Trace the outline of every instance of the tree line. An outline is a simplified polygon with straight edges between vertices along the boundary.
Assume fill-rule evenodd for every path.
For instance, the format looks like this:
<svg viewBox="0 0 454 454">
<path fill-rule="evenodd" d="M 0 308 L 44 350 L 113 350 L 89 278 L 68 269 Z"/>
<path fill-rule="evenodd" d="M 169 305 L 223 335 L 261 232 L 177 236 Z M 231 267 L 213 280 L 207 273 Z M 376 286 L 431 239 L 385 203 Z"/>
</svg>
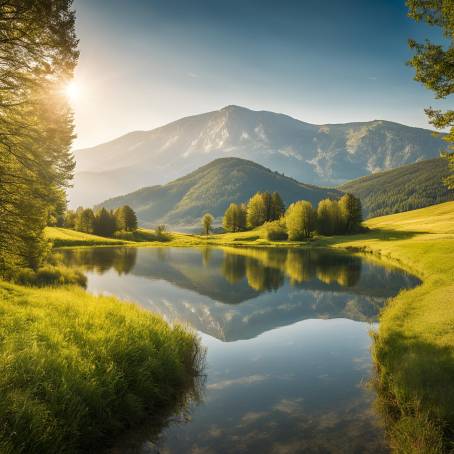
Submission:
<svg viewBox="0 0 454 454">
<path fill-rule="evenodd" d="M 339 200 L 325 199 L 320 201 L 315 209 L 309 201 L 302 200 L 292 203 L 287 209 L 279 193 L 257 192 L 247 203 L 239 204 L 231 203 L 223 215 L 223 228 L 229 232 L 237 232 L 255 228 L 267 223 L 269 239 L 282 239 L 299 240 L 309 238 L 316 232 L 323 235 L 350 234 L 358 232 L 362 229 L 361 224 L 363 219 L 360 199 L 349 193 L 344 194 Z M 207 221 L 207 213 L 204 217 L 205 232 L 208 234 Z"/>
<path fill-rule="evenodd" d="M 109 210 L 103 207 L 97 210 L 93 210 L 89 208 L 78 207 L 76 211 L 68 210 L 60 223 L 61 226 L 82 232 L 92 234 L 108 237 L 113 236 L 117 231 L 134 232 L 138 229 L 137 216 L 133 209 L 129 205 L 125 205 L 114 210 Z"/>
</svg>

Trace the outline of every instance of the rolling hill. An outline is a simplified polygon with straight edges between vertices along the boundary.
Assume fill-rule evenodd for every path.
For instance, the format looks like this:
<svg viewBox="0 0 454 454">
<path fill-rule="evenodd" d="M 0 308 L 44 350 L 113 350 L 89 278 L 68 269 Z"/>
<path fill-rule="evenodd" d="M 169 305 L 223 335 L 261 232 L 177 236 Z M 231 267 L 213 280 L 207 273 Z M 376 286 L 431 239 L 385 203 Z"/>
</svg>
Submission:
<svg viewBox="0 0 454 454">
<path fill-rule="evenodd" d="M 140 224 L 144 226 L 153 226 L 159 223 L 165 223 L 175 227 L 188 226 L 199 222 L 201 216 L 207 211 L 219 218 L 231 202 L 241 203 L 247 201 L 256 191 L 278 191 L 287 205 L 302 198 L 308 200 L 315 205 L 320 200 L 327 197 L 337 198 L 342 193 L 335 189 L 325 188 L 304 184 L 266 168 L 251 161 L 237 158 L 220 158 L 183 177 L 164 185 L 143 188 L 128 194 L 110 199 L 100 205 L 112 209 L 128 203 L 136 211 Z"/>
<path fill-rule="evenodd" d="M 341 191 L 353 193 L 362 200 L 365 217 L 374 217 L 417 209 L 440 203 L 454 200 L 454 192 L 443 185 L 442 180 L 449 173 L 447 161 L 439 158 L 424 161 L 364 177 L 349 182 L 338 187 Z"/>
<path fill-rule="evenodd" d="M 236 106 L 228 106 L 220 110 L 184 118 L 150 131 L 135 131 L 104 144 L 74 152 L 77 164 L 74 186 L 69 193 L 71 206 L 96 204 L 110 197 L 136 190 L 142 187 L 166 183 L 189 173 L 217 158 L 224 157 L 237 157 L 251 160 L 296 179 L 311 184 L 335 186 L 352 179 L 438 156 L 445 144 L 440 137 L 434 137 L 431 131 L 380 120 L 353 123 L 318 125 L 303 122 L 286 115 L 263 111 L 255 111 Z"/>
</svg>

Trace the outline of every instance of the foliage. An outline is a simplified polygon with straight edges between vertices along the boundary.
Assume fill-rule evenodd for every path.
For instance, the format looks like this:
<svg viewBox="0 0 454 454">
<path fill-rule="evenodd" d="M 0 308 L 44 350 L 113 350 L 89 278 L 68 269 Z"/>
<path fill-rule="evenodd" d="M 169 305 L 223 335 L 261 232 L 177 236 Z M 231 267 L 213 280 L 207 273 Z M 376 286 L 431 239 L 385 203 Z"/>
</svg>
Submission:
<svg viewBox="0 0 454 454">
<path fill-rule="evenodd" d="M 412 210 L 448 201 L 454 200 L 454 192 L 450 191 L 442 182 L 449 172 L 446 160 L 438 158 L 417 163 L 384 172 L 381 172 L 357 179 L 342 185 L 339 189 L 353 194 L 361 199 L 366 217 L 373 217 Z"/>
<path fill-rule="evenodd" d="M 84 274 L 77 269 L 69 268 L 62 266 L 46 265 L 39 268 L 35 271 L 30 269 L 25 268 L 17 271 L 13 278 L 14 282 L 21 285 L 40 287 L 68 285 L 77 285 L 85 287 L 86 283 L 86 278 Z"/>
<path fill-rule="evenodd" d="M 333 200 L 329 199 L 325 199 L 320 201 L 317 208 L 317 230 L 320 234 L 325 235 L 330 235 L 344 233 L 345 222 L 344 222 L 341 211 L 338 201 Z"/>
<path fill-rule="evenodd" d="M 316 227 L 316 213 L 309 201 L 298 201 L 289 206 L 285 215 L 285 221 L 289 240 L 303 240 L 311 237 Z"/>
<path fill-rule="evenodd" d="M 266 223 L 264 227 L 265 229 L 265 238 L 270 241 L 278 241 L 287 240 L 288 236 L 285 224 L 285 222 L 283 226 L 278 222 L 274 222 Z"/>
<path fill-rule="evenodd" d="M 123 205 L 122 207 L 118 208 L 114 211 L 114 215 L 116 220 L 116 226 L 118 230 L 123 231 L 130 232 L 134 232 L 138 227 L 137 216 L 133 209 L 128 205 Z"/>
<path fill-rule="evenodd" d="M 202 218 L 203 232 L 204 230 L 205 235 L 208 235 L 210 232 L 212 228 L 212 224 L 214 219 L 212 215 L 209 213 L 205 213 L 203 217 Z"/>
<path fill-rule="evenodd" d="M 102 208 L 95 213 L 94 233 L 101 236 L 109 237 L 113 236 L 114 232 L 117 231 L 117 223 L 116 218 L 113 212 L 104 208 Z"/>
<path fill-rule="evenodd" d="M 261 193 L 257 193 L 251 197 L 247 203 L 247 226 L 251 228 L 257 227 L 263 224 L 266 220 L 266 209 L 265 205 L 264 200 Z"/>
<path fill-rule="evenodd" d="M 50 214 L 61 201 L 62 190 L 68 185 L 74 165 L 70 149 L 73 136 L 73 124 L 71 111 L 62 91 L 62 84 L 71 78 L 78 58 L 77 45 L 74 29 L 74 14 L 69 0 L 65 1 L 44 0 L 37 2 L 19 0 L 1 2 L 0 11 L 0 181 L 0 275 L 5 275 L 17 267 L 38 268 L 46 251 L 46 243 L 42 235 Z"/>
<path fill-rule="evenodd" d="M 239 204 L 231 203 L 227 209 L 224 214 L 223 221 L 223 226 L 226 231 L 231 232 L 236 232 L 241 231 L 246 229 L 246 216 L 247 218 L 246 206 L 243 204 Z"/>
<path fill-rule="evenodd" d="M 95 232 L 95 225 L 96 219 L 92 209 L 88 208 L 86 209 L 82 209 L 77 211 L 74 221 L 74 226 L 75 230 L 86 233 L 90 233 L 90 234 Z"/>
<path fill-rule="evenodd" d="M 257 227 L 267 222 L 279 219 L 283 214 L 285 210 L 284 204 L 280 196 L 276 191 L 272 194 L 268 192 L 258 192 L 251 197 L 247 203 L 246 214 L 247 226 L 251 228 Z"/>
<path fill-rule="evenodd" d="M 175 405 L 183 403 L 188 393 L 194 390 L 195 378 L 200 372 L 203 356 L 195 335 L 179 326 L 170 327 L 161 317 L 110 297 L 95 297 L 76 287 L 60 289 L 31 289 L 0 283 L 0 365 L 2 372 L 0 383 L 1 396 L 0 417 L 2 428 L 0 432 L 0 452 L 5 453 L 48 453 L 97 452 L 105 448 L 106 444 L 123 431 L 148 419 L 152 415 L 175 410 Z"/>
<path fill-rule="evenodd" d="M 425 40 L 424 45 L 409 39 L 409 46 L 416 51 L 409 64 L 415 68 L 415 80 L 421 82 L 429 89 L 433 91 L 438 99 L 446 98 L 454 93 L 454 3 L 450 0 L 407 0 L 407 5 L 409 9 L 409 16 L 418 21 L 423 21 L 432 26 L 439 27 L 448 42 L 448 47 Z M 425 110 L 431 122 L 437 129 L 451 128 L 449 134 L 443 137 L 449 144 L 445 156 L 448 160 L 451 174 L 444 180 L 448 187 L 454 190 L 454 150 L 454 123 L 454 110 L 448 110 L 443 112 L 430 107 Z"/>
<path fill-rule="evenodd" d="M 361 231 L 362 215 L 362 208 L 360 199 L 349 193 L 344 194 L 338 202 L 341 218 L 342 228 L 343 232 L 349 234 Z"/>
</svg>

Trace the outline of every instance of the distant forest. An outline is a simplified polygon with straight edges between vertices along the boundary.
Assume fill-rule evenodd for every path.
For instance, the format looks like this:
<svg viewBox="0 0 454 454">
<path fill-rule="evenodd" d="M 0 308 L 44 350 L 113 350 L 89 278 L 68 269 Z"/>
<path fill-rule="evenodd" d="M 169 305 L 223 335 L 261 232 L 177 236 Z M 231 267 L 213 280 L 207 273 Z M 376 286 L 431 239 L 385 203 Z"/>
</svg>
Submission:
<svg viewBox="0 0 454 454">
<path fill-rule="evenodd" d="M 351 193 L 360 198 L 363 205 L 364 215 L 368 218 L 416 209 L 448 201 L 454 200 L 454 191 L 449 189 L 444 185 L 442 180 L 448 176 L 449 172 L 447 160 L 439 158 L 420 162 L 364 177 L 341 185 L 338 189 Z"/>
</svg>

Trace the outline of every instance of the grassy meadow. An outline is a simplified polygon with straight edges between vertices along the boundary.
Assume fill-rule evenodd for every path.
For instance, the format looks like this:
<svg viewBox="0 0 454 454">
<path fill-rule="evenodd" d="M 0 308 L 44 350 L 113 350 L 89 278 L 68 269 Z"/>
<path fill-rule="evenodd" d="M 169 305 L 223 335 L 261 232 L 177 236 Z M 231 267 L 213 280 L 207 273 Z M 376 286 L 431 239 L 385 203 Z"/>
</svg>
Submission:
<svg viewBox="0 0 454 454">
<path fill-rule="evenodd" d="M 92 296 L 79 287 L 31 288 L 0 282 L 0 390 L 2 397 L 0 405 L 0 418 L 2 425 L 0 436 L 0 452 L 7 454 L 20 453 L 60 453 L 96 451 L 96 447 L 105 446 L 120 433 L 142 422 L 151 415 L 170 413 L 183 404 L 193 389 L 202 359 L 197 340 L 193 333 L 178 325 L 171 327 L 161 317 L 111 297 Z"/>
</svg>

